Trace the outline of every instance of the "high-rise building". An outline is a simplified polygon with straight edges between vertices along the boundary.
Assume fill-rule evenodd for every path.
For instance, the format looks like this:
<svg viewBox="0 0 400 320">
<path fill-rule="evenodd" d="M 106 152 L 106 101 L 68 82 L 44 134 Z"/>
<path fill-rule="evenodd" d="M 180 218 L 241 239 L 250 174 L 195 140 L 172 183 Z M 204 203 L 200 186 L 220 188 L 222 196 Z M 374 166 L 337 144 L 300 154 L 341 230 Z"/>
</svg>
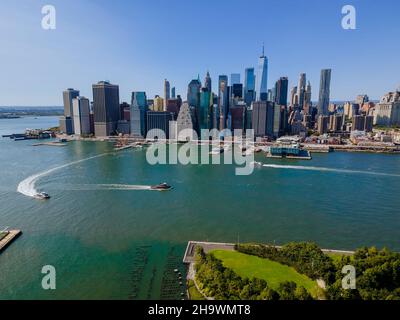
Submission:
<svg viewBox="0 0 400 320">
<path fill-rule="evenodd" d="M 311 86 L 310 82 L 308 82 L 304 96 L 304 98 L 303 109 L 305 114 L 311 114 L 312 103 L 311 99 L 312 97 Z"/>
<path fill-rule="evenodd" d="M 253 102 L 255 98 L 255 79 L 254 68 L 246 68 L 245 70 L 245 74 L 244 93 L 244 100 L 248 107 Z"/>
<path fill-rule="evenodd" d="M 273 137 L 274 133 L 274 110 L 275 106 L 273 102 L 265 101 L 256 101 L 253 103 L 252 118 L 252 124 L 255 137 L 264 137 L 266 136 Z"/>
<path fill-rule="evenodd" d="M 60 117 L 60 131 L 65 133 L 69 135 L 74 133 L 73 114 L 73 109 L 72 100 L 77 97 L 79 96 L 79 91 L 71 88 L 66 89 L 68 90 L 63 91 L 64 116 Z"/>
<path fill-rule="evenodd" d="M 175 87 L 172 87 L 171 90 L 171 98 L 174 99 L 176 98 L 176 91 Z"/>
<path fill-rule="evenodd" d="M 90 129 L 90 104 L 89 99 L 79 96 L 72 100 L 73 108 L 73 118 L 75 134 L 84 136 L 92 133 Z"/>
<path fill-rule="evenodd" d="M 208 91 L 209 90 L 205 87 L 204 86 L 201 90 L 200 97 L 200 106 L 199 119 L 199 123 L 200 129 L 208 129 L 209 127 L 209 123 L 211 115 L 212 109 L 211 111 L 212 105 L 212 99 L 213 97 L 212 92 Z"/>
<path fill-rule="evenodd" d="M 275 98 L 274 100 L 276 104 L 283 106 L 287 106 L 288 88 L 288 78 L 286 77 L 282 77 L 276 82 L 275 87 L 275 95 L 274 93 Z"/>
<path fill-rule="evenodd" d="M 306 88 L 306 75 L 305 73 L 301 73 L 299 79 L 299 81 L 297 89 L 298 105 L 301 111 L 304 107 L 304 100 Z"/>
<path fill-rule="evenodd" d="M 157 111 L 159 112 L 164 111 L 164 99 L 161 97 L 157 95 L 156 95 L 153 102 L 153 106 L 152 111 Z"/>
<path fill-rule="evenodd" d="M 243 96 L 243 85 L 240 83 L 236 83 L 232 85 L 232 97 L 235 98 L 240 98 L 240 100 Z"/>
<path fill-rule="evenodd" d="M 199 79 L 194 79 L 189 83 L 188 87 L 187 96 L 187 101 L 191 107 L 199 108 L 200 104 L 200 97 L 201 83 Z"/>
<path fill-rule="evenodd" d="M 170 83 L 166 78 L 164 81 L 164 110 L 166 110 L 167 100 L 170 99 Z"/>
<path fill-rule="evenodd" d="M 132 136 L 145 137 L 146 133 L 146 127 L 147 119 L 146 114 L 148 110 L 147 98 L 145 92 L 132 92 L 131 99 L 131 107 L 130 118 L 131 116 L 130 124 L 131 128 L 130 129 L 130 133 Z"/>
<path fill-rule="evenodd" d="M 266 101 L 268 97 L 268 89 L 267 85 L 268 75 L 268 60 L 266 56 L 264 54 L 264 45 L 263 47 L 262 54 L 259 59 L 258 68 L 258 72 L 256 80 L 257 80 L 256 92 L 256 96 L 257 96 L 256 100 L 261 101 Z"/>
<path fill-rule="evenodd" d="M 329 116 L 321 115 L 318 116 L 317 125 L 318 133 L 321 135 L 326 133 L 328 132 L 329 122 Z"/>
<path fill-rule="evenodd" d="M 166 111 L 171 112 L 173 112 L 175 116 L 175 120 L 176 119 L 179 112 L 180 107 L 182 102 L 181 99 L 175 98 L 168 100 L 167 105 Z"/>
<path fill-rule="evenodd" d="M 342 114 L 336 114 L 338 113 L 329 116 L 329 130 L 334 132 L 338 132 L 342 131 L 344 123 L 344 118 Z"/>
<path fill-rule="evenodd" d="M 318 114 L 323 115 L 328 115 L 328 109 L 330 98 L 330 89 L 331 73 L 331 69 L 322 69 L 321 71 L 320 84 L 319 93 L 318 110 Z"/>
<path fill-rule="evenodd" d="M 193 140 L 194 136 L 187 133 L 194 131 L 192 130 L 195 130 L 195 122 L 194 124 L 195 119 L 194 108 L 191 108 L 187 102 L 184 102 L 181 107 L 178 115 L 177 122 L 177 140 L 180 141 Z"/>
<path fill-rule="evenodd" d="M 232 131 L 236 129 L 244 130 L 245 128 L 246 107 L 245 105 L 244 105 L 237 105 L 235 106 L 230 108 L 230 125 L 229 127 Z"/>
<path fill-rule="evenodd" d="M 114 85 L 107 81 L 101 81 L 92 85 L 93 93 L 93 100 L 95 135 L 99 137 L 109 136 L 114 133 L 117 128 L 117 123 L 119 119 L 120 114 L 119 109 L 119 89 L 118 85 Z"/>
<path fill-rule="evenodd" d="M 204 81 L 204 87 L 210 92 L 212 92 L 212 81 L 210 75 L 208 70 Z"/>
<path fill-rule="evenodd" d="M 231 79 L 230 86 L 233 86 L 235 84 L 239 84 L 240 82 L 240 74 L 238 73 L 232 73 L 231 75 Z"/>
<path fill-rule="evenodd" d="M 172 112 L 164 111 L 148 111 L 146 117 L 147 115 L 147 127 L 148 133 L 151 129 L 152 131 L 152 136 L 157 138 L 160 139 L 162 138 L 169 139 L 169 132 L 170 126 L 169 122 L 174 120 L 174 115 Z"/>
<path fill-rule="evenodd" d="M 221 75 L 219 76 L 218 93 L 218 102 L 219 124 L 219 129 L 222 130 L 226 128 L 226 123 L 228 115 L 229 109 L 229 96 L 228 77 L 225 75 Z"/>
<path fill-rule="evenodd" d="M 297 91 L 297 86 L 295 86 L 291 88 L 290 93 L 290 106 L 293 108 L 297 106 L 298 105 L 297 94 L 296 95 Z"/>
</svg>

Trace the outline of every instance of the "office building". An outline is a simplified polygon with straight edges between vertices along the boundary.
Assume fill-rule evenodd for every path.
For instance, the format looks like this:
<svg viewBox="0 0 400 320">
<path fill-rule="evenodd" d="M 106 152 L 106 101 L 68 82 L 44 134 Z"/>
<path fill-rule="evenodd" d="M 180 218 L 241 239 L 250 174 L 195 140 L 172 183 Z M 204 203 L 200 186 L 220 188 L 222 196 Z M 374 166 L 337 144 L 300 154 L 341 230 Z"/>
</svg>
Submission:
<svg viewBox="0 0 400 320">
<path fill-rule="evenodd" d="M 166 78 L 164 81 L 164 110 L 166 110 L 167 100 L 170 99 L 170 84 L 168 80 Z"/>
<path fill-rule="evenodd" d="M 329 116 L 321 115 L 319 115 L 317 121 L 317 125 L 318 133 L 321 135 L 327 133 L 329 128 Z"/>
<path fill-rule="evenodd" d="M 157 95 L 156 95 L 154 99 L 153 104 L 152 111 L 156 111 L 159 112 L 164 111 L 164 99 L 161 97 Z"/>
<path fill-rule="evenodd" d="M 152 138 L 165 139 L 169 139 L 169 132 L 170 126 L 169 122 L 174 120 L 174 113 L 166 111 L 148 111 L 146 117 L 147 115 L 147 134 L 149 134 L 149 131 L 152 130 L 151 135 Z"/>
<path fill-rule="evenodd" d="M 255 77 L 254 68 L 246 68 L 245 71 L 244 93 L 244 100 L 247 106 L 250 106 L 253 101 L 254 101 L 255 97 Z"/>
<path fill-rule="evenodd" d="M 231 79 L 230 86 L 233 86 L 235 84 L 239 84 L 240 82 L 240 74 L 238 73 L 232 73 L 231 75 Z"/>
<path fill-rule="evenodd" d="M 288 78 L 286 77 L 281 77 L 280 79 L 276 81 L 275 87 L 275 91 L 274 95 L 275 99 L 274 100 L 276 104 L 283 106 L 287 106 L 288 88 Z"/>
<path fill-rule="evenodd" d="M 69 135 L 74 133 L 74 127 L 73 120 L 74 122 L 73 113 L 73 109 L 72 100 L 80 95 L 79 91 L 71 88 L 69 88 L 63 92 L 64 117 L 60 117 L 60 131 L 61 131 Z"/>
<path fill-rule="evenodd" d="M 209 73 L 207 70 L 206 76 L 204 82 L 204 87 L 208 90 L 206 91 L 212 92 L 212 81 Z"/>
<path fill-rule="evenodd" d="M 390 92 L 384 95 L 380 101 L 375 107 L 374 118 L 374 124 L 378 125 L 389 126 L 400 125 L 400 89 L 395 92 Z"/>
<path fill-rule="evenodd" d="M 242 99 L 243 95 L 243 85 L 240 83 L 236 83 L 232 85 L 232 97 L 235 98 Z"/>
<path fill-rule="evenodd" d="M 115 132 L 117 128 L 117 123 L 119 119 L 120 115 L 119 106 L 119 89 L 118 85 L 114 85 L 107 81 L 101 81 L 92 85 L 93 93 L 93 104 L 95 135 L 99 137 L 109 136 Z"/>
<path fill-rule="evenodd" d="M 297 89 L 297 95 L 298 105 L 301 111 L 304 107 L 304 100 L 306 88 L 306 75 L 305 73 L 301 73 L 300 75 L 298 84 Z"/>
<path fill-rule="evenodd" d="M 137 92 L 132 92 L 131 99 L 130 123 L 130 134 L 133 136 L 142 137 L 146 137 L 146 127 L 147 119 L 146 114 L 148 110 L 147 98 L 145 92 L 135 91 Z"/>
<path fill-rule="evenodd" d="M 253 102 L 252 119 L 252 124 L 254 132 L 255 137 L 264 137 L 266 136 L 273 137 L 274 125 L 274 112 L 275 106 L 274 102 L 260 101 Z"/>
<path fill-rule="evenodd" d="M 72 100 L 73 108 L 73 118 L 74 128 L 75 134 L 85 136 L 89 135 L 92 133 L 90 129 L 90 104 L 89 99 L 79 96 Z"/>
<path fill-rule="evenodd" d="M 171 90 L 171 98 L 174 99 L 176 98 L 176 91 L 175 87 L 172 87 Z"/>
<path fill-rule="evenodd" d="M 177 139 L 178 141 L 182 141 L 193 140 L 194 138 L 193 134 L 193 130 L 195 130 L 195 113 L 194 108 L 189 106 L 188 102 L 184 102 L 181 107 L 178 115 L 177 122 L 176 127 L 177 125 Z"/>
<path fill-rule="evenodd" d="M 228 77 L 225 75 L 221 75 L 219 76 L 218 93 L 218 101 L 219 123 L 219 130 L 222 130 L 226 128 L 226 123 L 228 115 L 229 109 L 229 96 Z"/>
</svg>

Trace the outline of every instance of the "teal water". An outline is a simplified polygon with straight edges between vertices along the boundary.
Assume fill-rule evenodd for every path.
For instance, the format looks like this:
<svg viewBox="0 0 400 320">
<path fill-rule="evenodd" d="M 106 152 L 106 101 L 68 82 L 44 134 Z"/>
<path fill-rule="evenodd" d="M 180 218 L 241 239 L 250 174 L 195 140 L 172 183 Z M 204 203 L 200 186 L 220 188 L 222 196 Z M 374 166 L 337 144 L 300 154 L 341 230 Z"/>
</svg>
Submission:
<svg viewBox="0 0 400 320">
<path fill-rule="evenodd" d="M 311 161 L 270 160 L 258 154 L 256 159 L 270 166 L 256 168 L 251 176 L 236 176 L 232 165 L 165 165 L 151 166 L 146 161 L 145 150 L 129 150 L 113 154 L 111 145 L 103 142 L 71 142 L 65 147 L 32 147 L 32 141 L 15 141 L 0 138 L 0 225 L 22 229 L 24 234 L 0 255 L 0 299 L 119 299 L 178 298 L 181 290 L 172 269 L 182 269 L 181 260 L 188 240 L 202 240 L 232 242 L 241 241 L 256 241 L 280 244 L 290 241 L 314 241 L 325 248 L 348 249 L 373 245 L 400 250 L 399 232 L 400 228 L 400 157 L 394 155 L 347 153 L 314 154 Z M 57 117 L 40 117 L 6 120 L 0 120 L 0 134 L 18 132 L 30 127 L 49 127 L 57 125 Z M 52 194 L 49 202 L 38 201 L 17 192 L 18 185 L 27 177 L 48 171 L 36 179 L 35 188 Z M 41 288 L 41 267 L 50 264 L 57 270 L 57 290 L 46 291 Z M 169 192 L 147 191 L 145 187 L 164 181 L 173 185 L 174 189 Z M 32 184 L 27 183 L 24 187 L 30 189 Z"/>
</svg>

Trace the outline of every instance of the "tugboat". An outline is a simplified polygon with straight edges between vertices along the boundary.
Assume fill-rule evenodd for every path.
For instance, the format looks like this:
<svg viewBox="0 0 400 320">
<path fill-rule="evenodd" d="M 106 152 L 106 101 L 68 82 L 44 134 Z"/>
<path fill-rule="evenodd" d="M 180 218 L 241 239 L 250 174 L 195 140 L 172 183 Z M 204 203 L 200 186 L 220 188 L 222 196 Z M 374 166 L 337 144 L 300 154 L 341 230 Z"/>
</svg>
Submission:
<svg viewBox="0 0 400 320">
<path fill-rule="evenodd" d="M 167 191 L 171 189 L 172 189 L 172 187 L 166 183 L 164 182 L 165 183 L 161 183 L 157 185 L 151 186 L 151 189 L 154 190 L 163 191 Z"/>
<path fill-rule="evenodd" d="M 50 195 L 44 192 L 41 192 L 36 194 L 35 193 L 34 198 L 41 200 L 45 200 L 50 199 Z"/>
</svg>

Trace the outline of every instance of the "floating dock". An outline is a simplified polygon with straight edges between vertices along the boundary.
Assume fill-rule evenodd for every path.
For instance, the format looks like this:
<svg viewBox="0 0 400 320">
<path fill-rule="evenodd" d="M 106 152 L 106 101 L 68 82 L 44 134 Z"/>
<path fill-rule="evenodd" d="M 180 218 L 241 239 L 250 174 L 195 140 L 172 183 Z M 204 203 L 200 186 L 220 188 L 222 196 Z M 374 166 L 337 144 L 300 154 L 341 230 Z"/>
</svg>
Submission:
<svg viewBox="0 0 400 320">
<path fill-rule="evenodd" d="M 22 232 L 21 230 L 10 230 L 5 232 L 6 234 L 6 236 L 1 239 L 0 242 L 0 253 L 10 244 L 23 233 Z"/>
</svg>

